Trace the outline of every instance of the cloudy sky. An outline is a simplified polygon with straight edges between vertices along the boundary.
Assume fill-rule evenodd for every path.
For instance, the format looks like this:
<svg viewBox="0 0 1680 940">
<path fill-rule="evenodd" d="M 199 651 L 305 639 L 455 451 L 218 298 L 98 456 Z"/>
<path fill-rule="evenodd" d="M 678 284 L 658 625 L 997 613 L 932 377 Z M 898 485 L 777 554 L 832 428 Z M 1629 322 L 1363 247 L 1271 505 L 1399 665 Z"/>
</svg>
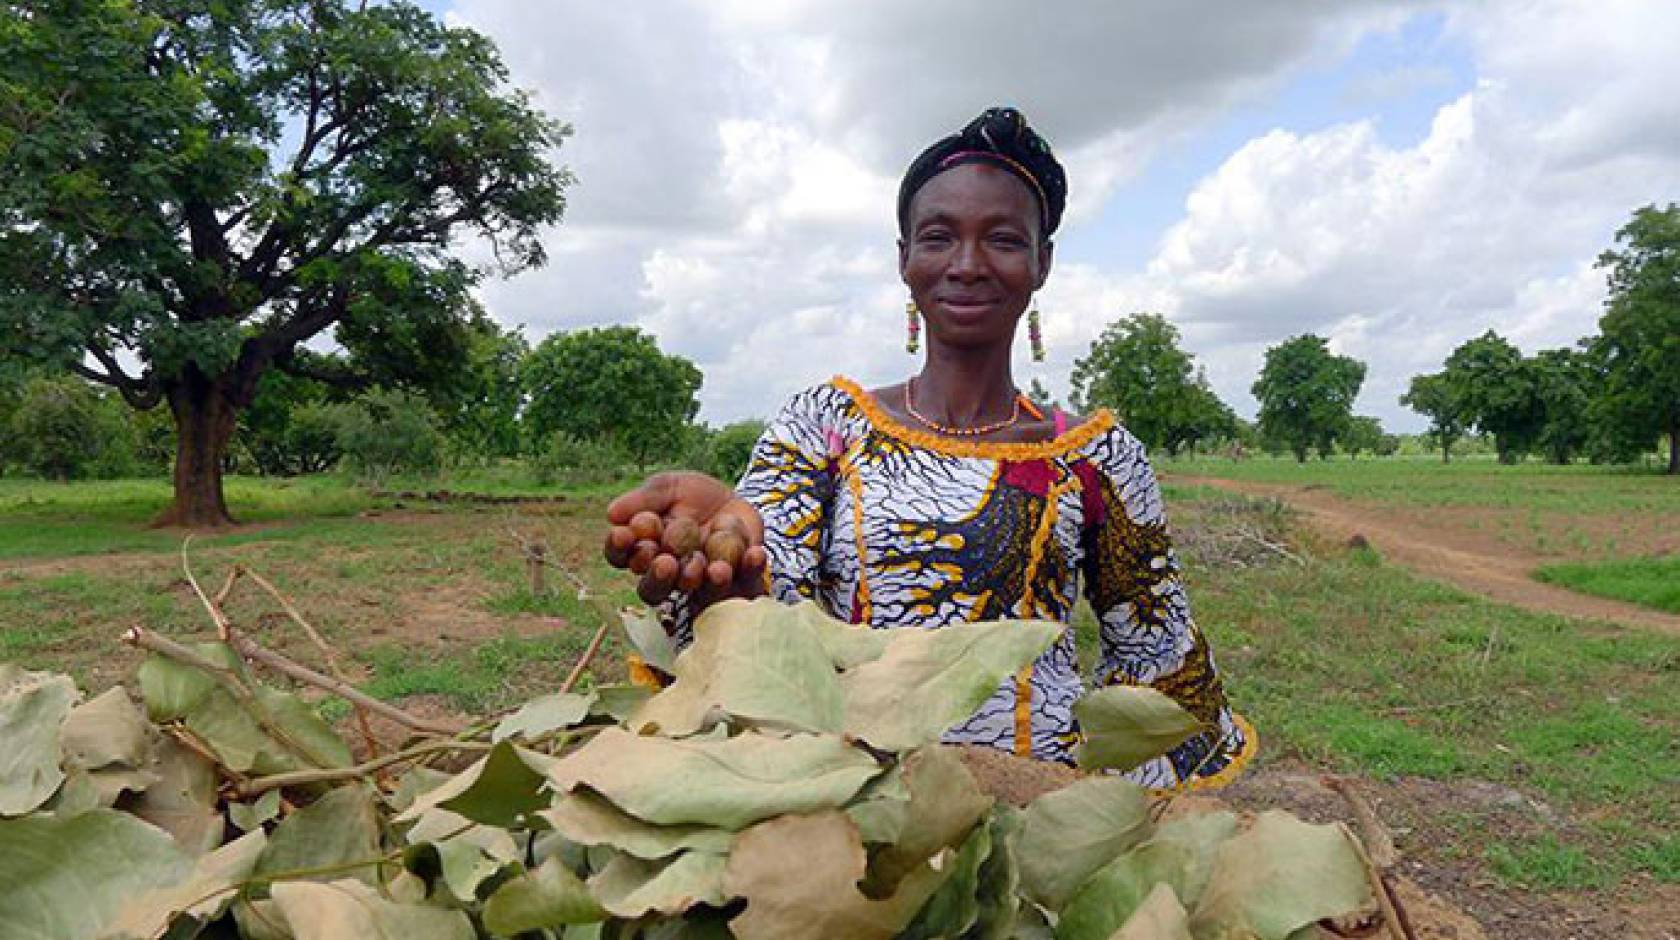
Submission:
<svg viewBox="0 0 1680 940">
<path fill-rule="evenodd" d="M 714 423 L 769 414 L 786 395 L 840 371 L 868 385 L 901 381 L 917 364 L 902 348 L 904 290 L 895 273 L 893 198 L 901 170 L 922 147 L 993 103 L 1019 106 L 1064 158 L 1073 191 L 1053 273 L 1040 299 L 1049 359 L 1037 365 L 1019 350 L 1016 381 L 1039 379 L 1063 398 L 1072 364 L 1108 322 L 1140 309 L 1162 312 L 1175 322 L 1220 395 L 1247 417 L 1256 406 L 1249 392 L 1267 345 L 1310 331 L 1370 365 L 1358 408 L 1396 430 L 1421 430 L 1424 422 L 1396 402 L 1411 375 L 1436 369 L 1455 345 L 1491 327 L 1532 353 L 1595 331 L 1604 279 L 1591 263 L 1636 206 L 1680 200 L 1680 7 L 1668 0 L 1435 4 L 1373 0 L 986 2 L 974 0 L 755 2 L 453 0 L 428 5 L 498 41 L 515 81 L 576 132 L 559 154 L 578 176 L 564 223 L 548 235 L 549 266 L 481 290 L 493 315 L 535 340 L 558 330 L 635 323 L 705 370 L 702 417 Z"/>
</svg>

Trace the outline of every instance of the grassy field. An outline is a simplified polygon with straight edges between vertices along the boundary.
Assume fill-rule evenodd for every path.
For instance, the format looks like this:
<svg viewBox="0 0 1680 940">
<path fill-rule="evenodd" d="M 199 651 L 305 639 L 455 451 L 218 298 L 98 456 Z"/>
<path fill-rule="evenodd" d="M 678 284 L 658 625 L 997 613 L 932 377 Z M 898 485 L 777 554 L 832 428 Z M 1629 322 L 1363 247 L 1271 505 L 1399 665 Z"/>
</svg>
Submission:
<svg viewBox="0 0 1680 940">
<path fill-rule="evenodd" d="M 1632 877 L 1679 882 L 1680 646 L 1671 638 L 1525 613 L 1413 578 L 1371 556 L 1284 533 L 1301 564 L 1278 557 L 1241 567 L 1202 554 L 1196 536 L 1246 512 L 1269 527 L 1288 524 L 1279 510 L 1190 485 L 1169 485 L 1168 498 L 1181 537 L 1196 614 L 1213 641 L 1233 702 L 1261 729 L 1264 765 L 1288 761 L 1365 775 L 1400 793 L 1433 786 L 1446 794 L 1402 840 L 1405 851 L 1463 866 L 1503 885 L 1546 891 L 1597 891 Z M 212 592 L 236 563 L 266 575 L 345 654 L 359 683 L 381 698 L 432 697 L 440 706 L 474 713 L 505 707 L 559 684 L 600 619 L 558 575 L 544 594 L 533 596 L 515 537 L 545 540 L 551 555 L 611 605 L 631 601 L 630 581 L 598 560 L 601 511 L 611 487 L 565 494 L 562 501 L 506 507 L 375 497 L 338 479 L 236 481 L 229 487 L 234 514 L 255 524 L 228 535 L 194 540 L 190 557 L 199 580 Z M 135 622 L 181 637 L 206 636 L 209 624 L 181 575 L 178 535 L 142 528 L 167 495 L 160 483 L 6 484 L 0 493 L 0 659 L 71 672 L 90 691 L 126 680 L 139 661 L 114 638 Z M 1259 478 L 1320 482 L 1394 503 L 1511 500 L 1519 513 L 1526 490 L 1544 517 L 1569 500 L 1540 485 L 1509 484 L 1500 467 L 1463 467 L 1435 486 L 1416 467 L 1313 463 L 1306 469 L 1254 461 L 1236 467 Z M 1541 472 L 1531 478 L 1581 492 L 1613 511 L 1668 512 L 1680 507 L 1680 486 L 1659 476 Z M 271 600 L 246 585 L 233 593 L 230 615 L 264 642 L 313 663 L 315 655 Z M 1545 812 L 1488 807 L 1465 796 L 1490 788 Z M 598 661 L 597 679 L 620 676 L 623 649 L 614 638 Z M 1089 615 L 1080 627 L 1089 650 Z"/>
</svg>

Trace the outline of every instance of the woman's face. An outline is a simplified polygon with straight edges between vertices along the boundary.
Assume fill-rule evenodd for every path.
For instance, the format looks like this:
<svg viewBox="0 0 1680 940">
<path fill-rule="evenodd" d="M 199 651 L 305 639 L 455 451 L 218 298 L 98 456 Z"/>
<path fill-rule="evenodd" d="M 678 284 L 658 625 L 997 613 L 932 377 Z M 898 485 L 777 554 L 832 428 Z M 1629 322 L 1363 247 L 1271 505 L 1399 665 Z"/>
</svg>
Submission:
<svg viewBox="0 0 1680 940">
<path fill-rule="evenodd" d="M 910 205 L 906 235 L 899 242 L 901 276 L 927 322 L 930 339 L 949 345 L 969 348 L 1011 343 L 1017 321 L 1049 273 L 1052 247 L 1040 234 L 1040 210 L 1035 197 L 1025 183 L 1007 171 L 980 162 L 956 167 L 932 178 L 917 192 Z"/>
</svg>

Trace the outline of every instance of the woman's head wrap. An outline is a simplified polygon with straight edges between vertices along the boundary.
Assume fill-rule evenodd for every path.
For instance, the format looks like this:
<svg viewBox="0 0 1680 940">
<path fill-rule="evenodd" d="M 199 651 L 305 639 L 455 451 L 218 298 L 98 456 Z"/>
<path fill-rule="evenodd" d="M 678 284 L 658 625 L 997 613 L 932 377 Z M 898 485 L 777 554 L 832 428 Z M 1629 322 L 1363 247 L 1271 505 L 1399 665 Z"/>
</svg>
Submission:
<svg viewBox="0 0 1680 940">
<path fill-rule="evenodd" d="M 1047 238 L 1058 226 L 1065 206 L 1067 189 L 1065 174 L 1046 141 L 1028 126 L 1023 115 L 1013 108 L 990 108 L 973 120 L 961 131 L 940 140 L 927 148 L 912 162 L 901 183 L 897 205 L 898 222 L 901 234 L 907 230 L 910 205 L 917 191 L 936 175 L 948 169 L 970 163 L 987 163 L 1005 170 L 1019 177 L 1036 196 L 1041 210 L 1042 234 Z"/>
</svg>

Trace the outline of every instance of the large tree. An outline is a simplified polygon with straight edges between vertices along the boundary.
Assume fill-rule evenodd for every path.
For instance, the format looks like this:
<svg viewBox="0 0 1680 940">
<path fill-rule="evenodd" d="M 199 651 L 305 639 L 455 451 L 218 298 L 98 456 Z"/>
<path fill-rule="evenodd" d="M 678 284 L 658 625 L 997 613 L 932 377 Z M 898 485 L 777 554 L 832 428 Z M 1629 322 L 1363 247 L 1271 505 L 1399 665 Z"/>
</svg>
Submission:
<svg viewBox="0 0 1680 940">
<path fill-rule="evenodd" d="M 1444 373 L 1413 376 L 1407 392 L 1400 397 L 1400 403 L 1431 419 L 1431 425 L 1428 434 L 1441 449 L 1443 462 L 1450 462 L 1451 447 L 1466 431 L 1470 422 L 1463 402 L 1457 393 L 1450 378 Z"/>
<path fill-rule="evenodd" d="M 1608 269 L 1609 293 L 1606 312 L 1600 321 L 1606 384 L 1601 393 L 1602 413 L 1632 436 L 1643 436 L 1647 443 L 1665 434 L 1669 439 L 1668 474 L 1680 474 L 1680 207 L 1672 203 L 1662 210 L 1650 205 L 1636 211 L 1632 220 L 1615 234 L 1616 247 L 1601 254 L 1598 265 Z"/>
<path fill-rule="evenodd" d="M 1491 329 L 1460 345 L 1447 358 L 1444 371 L 1465 415 L 1479 432 L 1493 435 L 1499 462 L 1515 463 L 1538 446 L 1546 420 L 1546 408 L 1541 395 L 1540 368 L 1534 361 L 1525 359 L 1519 349 Z"/>
<path fill-rule="evenodd" d="M 1162 315 L 1138 312 L 1109 325 L 1092 345 L 1088 354 L 1075 362 L 1072 374 L 1072 401 L 1077 409 L 1108 407 L 1117 412 L 1129 431 L 1150 448 L 1175 454 L 1200 440 L 1234 434 L 1235 416 L 1210 388 L 1203 373 L 1196 369 L 1192 356 L 1179 348 L 1180 334 Z"/>
<path fill-rule="evenodd" d="M 551 335 L 534 348 L 521 366 L 521 376 L 529 401 L 524 418 L 535 445 L 541 450 L 557 432 L 584 440 L 613 441 L 644 467 L 659 452 L 674 455 L 699 407 L 697 396 L 703 374 L 687 359 L 661 352 L 654 338 L 631 326 L 615 326 Z"/>
<path fill-rule="evenodd" d="M 173 502 L 159 522 L 201 526 L 229 521 L 221 486 L 222 456 L 238 417 L 270 368 L 307 374 L 314 359 L 298 354 L 300 344 L 336 325 L 345 347 L 376 345 L 435 326 L 447 328 L 474 314 L 467 291 L 491 267 L 473 268 L 450 256 L 450 246 L 464 238 L 483 238 L 504 274 L 543 263 L 538 229 L 561 218 L 569 175 L 549 161 L 568 129 L 542 115 L 514 88 L 491 41 L 399 0 L 375 5 L 329 0 L 44 0 L 7 4 L 0 31 L 6 53 L 0 64 L 0 289 L 0 352 L 57 362 L 85 378 L 114 387 L 136 408 L 168 404 L 178 429 Z"/>
<path fill-rule="evenodd" d="M 1366 365 L 1353 358 L 1332 353 L 1325 338 L 1305 333 L 1270 348 L 1266 352 L 1263 368 L 1251 391 L 1260 402 L 1258 426 L 1262 438 L 1283 444 L 1301 462 L 1314 447 L 1321 457 L 1329 457 L 1335 442 L 1346 434 L 1354 403 L 1366 373 Z"/>
</svg>

